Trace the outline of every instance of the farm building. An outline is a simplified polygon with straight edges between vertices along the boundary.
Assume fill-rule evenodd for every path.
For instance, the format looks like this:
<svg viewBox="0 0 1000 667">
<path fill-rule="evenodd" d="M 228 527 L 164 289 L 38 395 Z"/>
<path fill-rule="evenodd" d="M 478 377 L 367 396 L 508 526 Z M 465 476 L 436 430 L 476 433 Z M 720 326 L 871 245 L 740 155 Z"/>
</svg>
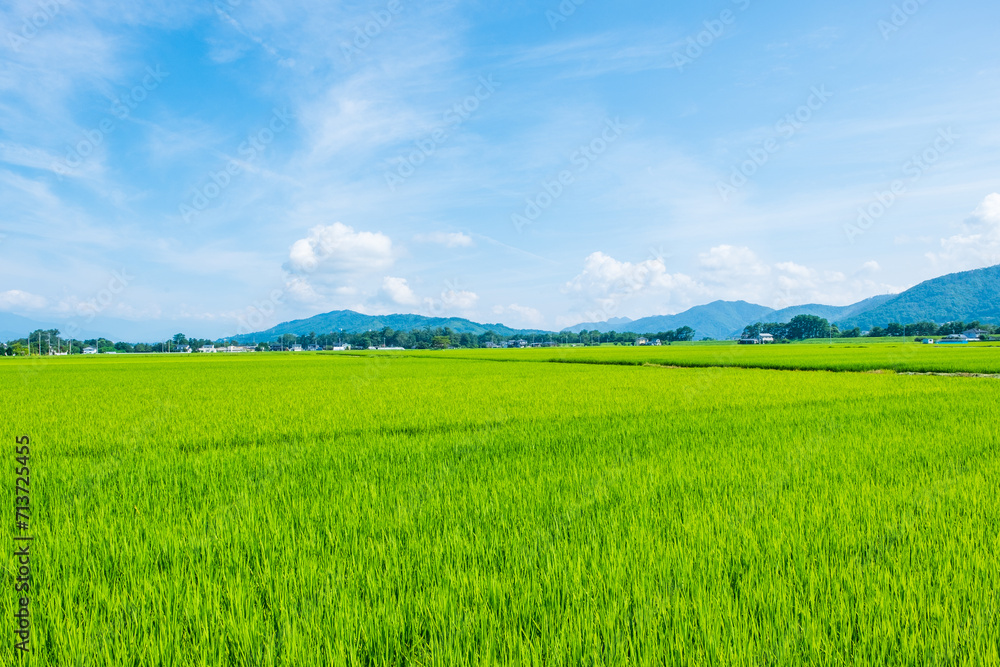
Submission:
<svg viewBox="0 0 1000 667">
<path fill-rule="evenodd" d="M 769 344 L 774 343 L 774 338 L 772 334 L 766 333 L 761 333 L 750 337 L 744 337 L 739 340 L 739 344 Z"/>
</svg>

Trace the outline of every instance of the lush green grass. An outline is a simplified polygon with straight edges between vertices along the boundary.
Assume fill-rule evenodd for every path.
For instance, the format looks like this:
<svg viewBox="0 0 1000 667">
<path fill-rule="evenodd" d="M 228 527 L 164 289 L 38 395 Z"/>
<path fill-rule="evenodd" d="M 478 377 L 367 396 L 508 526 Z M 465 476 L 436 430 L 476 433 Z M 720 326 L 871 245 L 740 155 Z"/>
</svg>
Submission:
<svg viewBox="0 0 1000 667">
<path fill-rule="evenodd" d="M 680 369 L 591 364 L 495 363 L 444 353 L 434 357 L 289 355 L 65 359 L 0 362 L 0 394 L 11 472 L 14 434 L 31 434 L 35 548 L 35 661 L 39 665 L 598 664 L 999 664 L 1000 514 L 995 498 L 1000 479 L 996 426 L 1000 418 L 1000 384 L 986 379 L 706 368 Z M 0 613 L 13 625 L 12 559 L 8 556 Z M 0 647 L 0 663 L 13 664 L 11 632 Z M 13 508 L 13 472 L 7 473 L 2 498 Z M 781 354 L 780 347 L 746 353 Z"/>
<path fill-rule="evenodd" d="M 466 350 L 408 352 L 409 355 L 474 359 L 639 365 L 646 364 L 672 365 L 688 367 L 719 367 L 846 371 L 893 370 L 901 372 L 958 372 L 1000 374 L 1000 345 L 988 343 L 924 345 L 920 343 L 876 340 L 871 342 L 855 340 L 851 342 L 837 341 L 830 343 L 815 341 L 807 343 L 765 345 L 757 346 L 732 343 L 699 343 L 664 346 L 626 347 L 622 346 L 539 348 L 530 349 Z"/>
</svg>

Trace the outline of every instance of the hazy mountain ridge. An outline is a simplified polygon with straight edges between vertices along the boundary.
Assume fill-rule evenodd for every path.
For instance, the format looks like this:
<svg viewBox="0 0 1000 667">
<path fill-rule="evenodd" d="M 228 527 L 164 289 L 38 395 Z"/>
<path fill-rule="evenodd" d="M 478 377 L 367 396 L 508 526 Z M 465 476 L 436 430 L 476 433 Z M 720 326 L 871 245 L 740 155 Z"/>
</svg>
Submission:
<svg viewBox="0 0 1000 667">
<path fill-rule="evenodd" d="M 483 324 L 457 317 L 437 318 L 411 314 L 398 314 L 378 316 L 371 316 L 348 310 L 341 310 L 317 315 L 309 318 L 282 323 L 264 331 L 231 337 L 241 342 L 260 341 L 267 341 L 288 333 L 299 335 L 308 334 L 314 332 L 318 334 L 335 333 L 341 330 L 345 333 L 363 333 L 367 331 L 379 331 L 386 327 L 399 331 L 421 330 L 427 328 L 448 328 L 457 333 L 467 333 L 478 335 L 491 331 L 502 336 L 541 334 L 550 332 L 538 330 L 526 330 L 514 329 L 501 324 Z"/>
<path fill-rule="evenodd" d="M 938 323 L 953 321 L 971 322 L 977 320 L 984 323 L 1000 324 L 1000 265 L 991 267 L 950 274 L 923 282 L 871 309 L 845 317 L 840 324 L 842 328 L 856 326 L 866 329 L 875 326 L 886 326 L 889 322 L 910 323 L 921 321 L 934 321 Z"/>
<path fill-rule="evenodd" d="M 992 267 L 945 275 L 924 282 L 899 294 L 879 295 L 845 306 L 831 306 L 820 304 L 808 304 L 776 310 L 741 301 L 736 302 L 716 301 L 675 315 L 643 318 L 633 322 L 627 330 L 637 333 L 651 333 L 689 326 L 695 329 L 697 338 L 728 338 L 740 335 L 745 326 L 759 322 L 787 322 L 797 315 L 813 315 L 822 317 L 844 329 L 856 327 L 868 329 L 874 326 L 887 326 L 890 321 L 905 324 L 921 321 L 947 322 L 958 321 L 1000 324 L 1000 265 Z M 597 322 L 593 328 L 603 332 L 620 329 Z"/>
<path fill-rule="evenodd" d="M 717 301 L 692 308 L 679 314 L 645 317 L 634 321 L 622 316 L 607 321 L 582 323 L 562 330 L 575 333 L 582 331 L 654 333 L 688 327 L 695 330 L 697 340 L 706 337 L 720 339 L 738 336 L 745 326 L 758 322 L 787 322 L 797 315 L 807 314 L 822 317 L 844 329 L 857 326 L 863 329 L 886 325 L 890 322 L 909 323 L 925 320 L 938 322 L 957 321 L 1000 324 L 1000 265 L 991 267 L 946 275 L 926 281 L 897 295 L 878 295 L 847 306 L 808 304 L 776 310 L 744 301 Z M 285 333 L 297 334 L 377 331 L 387 327 L 400 331 L 430 328 L 450 328 L 453 332 L 479 335 L 491 331 L 502 336 L 556 333 L 537 329 L 516 329 L 500 323 L 486 324 L 455 317 L 430 317 L 413 314 L 370 316 L 348 310 L 340 310 L 279 324 L 266 330 L 231 337 L 243 342 L 272 340 Z M 66 323 L 45 323 L 11 313 L 0 313 L 0 340 L 14 340 L 23 338 L 36 329 L 66 329 Z M 94 337 L 94 333 L 82 333 L 82 338 Z"/>
</svg>

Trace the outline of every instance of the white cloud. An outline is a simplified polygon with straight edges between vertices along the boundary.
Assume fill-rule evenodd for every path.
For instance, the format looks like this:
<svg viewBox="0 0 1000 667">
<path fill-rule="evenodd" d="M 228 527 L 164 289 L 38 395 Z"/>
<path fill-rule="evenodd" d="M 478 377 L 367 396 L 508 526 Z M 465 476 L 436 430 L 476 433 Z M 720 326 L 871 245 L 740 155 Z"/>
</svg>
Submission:
<svg viewBox="0 0 1000 667">
<path fill-rule="evenodd" d="M 394 260 L 392 242 L 390 238 L 382 233 L 357 232 L 351 227 L 337 222 L 328 226 L 319 225 L 311 229 L 309 236 L 294 243 L 291 248 L 287 268 L 294 273 L 311 273 L 315 271 L 324 271 L 334 273 L 364 273 L 383 269 L 392 265 Z"/>
<path fill-rule="evenodd" d="M 565 285 L 562 292 L 576 296 L 582 301 L 576 315 L 580 321 L 601 321 L 620 315 L 622 307 L 627 303 L 630 309 L 641 316 L 657 311 L 662 313 L 668 302 L 690 303 L 692 297 L 705 291 L 703 287 L 687 275 L 668 273 L 662 259 L 651 259 L 639 263 L 621 262 L 601 252 L 594 252 L 586 258 L 583 272 Z"/>
<path fill-rule="evenodd" d="M 704 273 L 704 278 L 710 282 L 725 284 L 731 283 L 735 280 L 741 282 L 749 278 L 769 275 L 770 270 L 756 255 L 750 248 L 727 245 L 721 245 L 712 248 L 706 253 L 699 254 L 699 265 Z"/>
<path fill-rule="evenodd" d="M 447 290 L 442 293 L 441 300 L 442 304 L 447 308 L 452 308 L 460 310 L 470 310 L 474 308 L 478 302 L 479 297 L 476 293 L 465 290 Z"/>
<path fill-rule="evenodd" d="M 799 280 L 811 280 L 815 273 L 810 269 L 804 266 L 791 262 L 783 262 L 775 265 L 777 269 Z"/>
<path fill-rule="evenodd" d="M 540 327 L 544 324 L 545 318 L 543 314 L 537 309 L 516 304 L 512 304 L 506 307 L 497 305 L 493 309 L 493 313 L 498 316 L 511 315 L 515 318 L 513 321 L 515 325 L 528 325 L 532 327 Z M 502 322 L 510 326 L 511 322 Z"/>
<path fill-rule="evenodd" d="M 449 248 L 466 247 L 470 247 L 474 246 L 474 242 L 471 236 L 465 234 L 460 232 L 447 233 L 443 232 L 436 232 L 429 234 L 420 234 L 415 237 L 416 242 L 439 244 Z"/>
<path fill-rule="evenodd" d="M 881 271 L 881 265 L 876 261 L 872 260 L 865 263 L 862 268 L 863 272 L 876 273 Z"/>
<path fill-rule="evenodd" d="M 26 309 L 33 310 L 38 310 L 46 307 L 47 301 L 44 297 L 20 290 L 8 290 L 10 291 L 0 292 L 0 310 Z"/>
<path fill-rule="evenodd" d="M 402 278 L 388 276 L 383 279 L 382 290 L 389 299 L 393 302 L 400 305 L 415 305 L 419 304 L 419 299 L 408 284 L 406 279 Z"/>
<path fill-rule="evenodd" d="M 927 254 L 935 265 L 944 265 L 944 269 L 955 271 L 979 268 L 1000 263 L 1000 194 L 994 193 L 989 195 L 963 224 L 963 233 L 940 240 L 941 252 Z"/>
<path fill-rule="evenodd" d="M 298 302 L 308 304 L 314 304 L 320 302 L 322 298 L 309 281 L 305 277 L 297 276 L 292 276 L 286 283 L 286 292 L 292 299 Z"/>
<path fill-rule="evenodd" d="M 659 259 L 652 259 L 639 263 L 621 262 L 599 251 L 593 253 L 586 258 L 583 272 L 566 284 L 564 291 L 597 297 L 604 296 L 625 296 L 649 290 L 669 290 L 694 285 L 694 280 L 682 274 L 671 275 L 667 272 L 664 262 Z"/>
</svg>

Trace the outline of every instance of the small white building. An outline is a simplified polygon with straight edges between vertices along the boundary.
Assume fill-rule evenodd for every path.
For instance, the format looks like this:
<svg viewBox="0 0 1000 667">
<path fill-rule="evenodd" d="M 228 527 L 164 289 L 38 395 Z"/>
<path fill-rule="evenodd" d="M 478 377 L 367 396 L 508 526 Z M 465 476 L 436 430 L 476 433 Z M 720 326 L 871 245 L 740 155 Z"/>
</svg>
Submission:
<svg viewBox="0 0 1000 667">
<path fill-rule="evenodd" d="M 739 341 L 740 344 L 752 344 L 756 345 L 761 344 L 774 344 L 774 338 L 772 334 L 766 333 L 760 333 L 754 336 L 741 338 Z"/>
<path fill-rule="evenodd" d="M 204 353 L 216 353 L 216 348 L 210 345 L 206 345 L 199 348 L 199 352 Z"/>
<path fill-rule="evenodd" d="M 303 351 L 303 347 L 301 345 L 295 344 L 290 347 L 289 350 L 293 352 L 299 352 Z"/>
<path fill-rule="evenodd" d="M 85 354 L 97 354 L 98 350 L 96 348 L 92 347 L 87 347 L 83 349 L 82 353 Z"/>
</svg>

